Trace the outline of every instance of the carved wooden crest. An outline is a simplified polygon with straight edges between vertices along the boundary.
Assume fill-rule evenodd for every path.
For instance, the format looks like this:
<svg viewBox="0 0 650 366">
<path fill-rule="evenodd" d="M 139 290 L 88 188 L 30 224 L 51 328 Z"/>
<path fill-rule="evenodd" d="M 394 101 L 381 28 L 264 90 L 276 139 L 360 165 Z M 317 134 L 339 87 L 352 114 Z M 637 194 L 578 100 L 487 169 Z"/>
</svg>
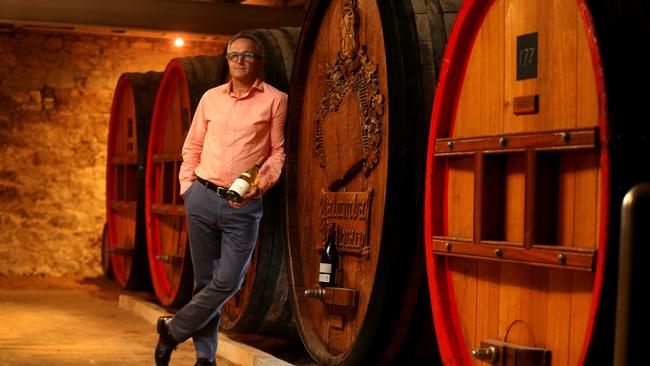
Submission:
<svg viewBox="0 0 650 366">
<path fill-rule="evenodd" d="M 361 142 L 363 149 L 363 159 L 355 164 L 346 171 L 341 180 L 330 185 L 329 190 L 336 191 L 360 171 L 367 177 L 378 162 L 381 139 L 381 116 L 383 112 L 383 97 L 379 90 L 379 85 L 376 73 L 378 67 L 377 63 L 368 57 L 365 45 L 359 45 L 358 36 L 358 19 L 357 0 L 345 0 L 339 25 L 340 35 L 340 46 L 335 63 L 326 67 L 326 90 L 317 109 L 315 125 L 316 126 L 315 147 L 321 168 L 326 166 L 326 161 L 323 149 L 323 122 L 326 115 L 331 112 L 336 112 L 344 98 L 350 92 L 356 93 L 361 111 L 360 121 L 362 128 Z"/>
</svg>

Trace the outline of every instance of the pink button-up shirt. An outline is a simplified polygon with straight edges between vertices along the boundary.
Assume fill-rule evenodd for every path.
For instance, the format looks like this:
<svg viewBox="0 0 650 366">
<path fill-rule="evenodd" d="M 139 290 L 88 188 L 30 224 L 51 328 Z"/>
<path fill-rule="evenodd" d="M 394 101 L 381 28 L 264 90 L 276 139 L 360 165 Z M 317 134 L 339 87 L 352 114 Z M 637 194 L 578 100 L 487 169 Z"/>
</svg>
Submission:
<svg viewBox="0 0 650 366">
<path fill-rule="evenodd" d="M 179 177 L 181 195 L 187 190 L 193 180 L 198 176 L 215 184 L 228 188 L 241 173 L 251 168 L 262 155 L 268 157 L 259 172 L 257 183 L 265 193 L 279 178 L 284 162 L 284 126 L 287 108 L 287 94 L 282 92 L 258 79 L 244 96 L 238 97 L 232 92 L 232 82 L 210 89 L 203 95 L 198 105 L 182 150 L 183 162 L 180 168 Z"/>
</svg>

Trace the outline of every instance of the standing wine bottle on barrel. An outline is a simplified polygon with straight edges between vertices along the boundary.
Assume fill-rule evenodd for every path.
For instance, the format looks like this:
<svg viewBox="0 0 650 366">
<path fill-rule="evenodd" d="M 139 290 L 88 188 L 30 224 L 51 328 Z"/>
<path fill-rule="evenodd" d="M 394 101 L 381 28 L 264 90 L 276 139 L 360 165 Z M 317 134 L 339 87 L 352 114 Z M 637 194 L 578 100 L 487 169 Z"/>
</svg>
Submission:
<svg viewBox="0 0 650 366">
<path fill-rule="evenodd" d="M 332 287 L 336 286 L 336 271 L 338 268 L 338 253 L 336 247 L 336 229 L 334 223 L 328 225 L 326 244 L 321 254 L 319 269 L 319 284 L 323 287 Z"/>
</svg>

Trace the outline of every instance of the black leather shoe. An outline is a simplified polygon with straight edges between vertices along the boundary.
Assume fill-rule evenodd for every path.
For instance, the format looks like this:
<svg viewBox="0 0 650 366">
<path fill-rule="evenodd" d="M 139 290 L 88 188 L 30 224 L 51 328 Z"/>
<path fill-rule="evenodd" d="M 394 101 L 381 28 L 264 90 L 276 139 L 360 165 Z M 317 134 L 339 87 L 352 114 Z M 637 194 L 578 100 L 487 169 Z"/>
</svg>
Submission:
<svg viewBox="0 0 650 366">
<path fill-rule="evenodd" d="M 170 316 L 162 316 L 158 318 L 157 325 L 157 331 L 159 335 L 159 339 L 155 349 L 155 361 L 157 366 L 168 366 L 172 351 L 177 347 L 178 343 L 172 336 L 169 329 L 168 322 L 172 317 Z"/>
<path fill-rule="evenodd" d="M 197 362 L 193 365 L 196 366 L 216 366 L 216 362 L 214 359 L 198 358 L 197 357 Z"/>
</svg>

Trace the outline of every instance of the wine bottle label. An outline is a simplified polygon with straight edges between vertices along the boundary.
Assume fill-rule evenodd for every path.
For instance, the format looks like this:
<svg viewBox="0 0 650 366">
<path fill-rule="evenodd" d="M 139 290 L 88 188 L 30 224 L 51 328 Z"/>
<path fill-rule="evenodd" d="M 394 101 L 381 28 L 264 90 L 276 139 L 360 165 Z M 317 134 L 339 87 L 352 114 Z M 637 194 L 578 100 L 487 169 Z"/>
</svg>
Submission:
<svg viewBox="0 0 650 366">
<path fill-rule="evenodd" d="M 332 271 L 332 265 L 329 263 L 320 263 L 319 273 L 325 273 L 330 274 Z"/>
<path fill-rule="evenodd" d="M 230 188 L 231 191 L 235 191 L 237 193 L 241 196 L 242 196 L 247 192 L 250 187 L 250 183 L 241 178 L 237 178 Z"/>
<path fill-rule="evenodd" d="M 324 283 L 329 283 L 330 281 L 330 274 L 319 273 L 319 282 Z"/>
</svg>

